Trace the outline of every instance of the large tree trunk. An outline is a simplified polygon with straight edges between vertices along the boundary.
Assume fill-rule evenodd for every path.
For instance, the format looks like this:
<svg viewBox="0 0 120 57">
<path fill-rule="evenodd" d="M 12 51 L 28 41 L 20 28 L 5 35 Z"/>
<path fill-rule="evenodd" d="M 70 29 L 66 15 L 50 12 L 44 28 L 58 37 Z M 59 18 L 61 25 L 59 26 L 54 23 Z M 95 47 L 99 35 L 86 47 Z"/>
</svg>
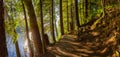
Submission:
<svg viewBox="0 0 120 57">
<path fill-rule="evenodd" d="M 41 57 L 41 56 L 43 53 L 42 43 L 39 31 L 36 18 L 34 10 L 32 3 L 32 1 L 30 0 L 23 0 L 23 1 L 26 6 L 28 11 L 28 15 L 30 20 L 30 27 L 32 34 L 33 43 L 34 47 L 34 57 Z"/>
<path fill-rule="evenodd" d="M 30 40 L 29 34 L 28 23 L 27 19 L 26 12 L 23 2 L 22 3 L 24 14 L 24 16 L 26 28 L 26 35 L 28 43 L 29 52 L 29 56 L 32 57 L 34 56 L 33 51 L 32 44 Z"/>
<path fill-rule="evenodd" d="M 78 6 L 78 0 L 74 0 L 75 2 L 75 16 L 76 20 L 77 24 L 76 22 L 78 28 L 80 25 L 79 21 L 79 17 Z"/>
<path fill-rule="evenodd" d="M 6 42 L 5 30 L 4 17 L 4 13 L 3 0 L 0 0 L 0 57 L 8 57 L 7 49 Z"/>
<path fill-rule="evenodd" d="M 54 31 L 54 0 L 52 0 L 52 15 L 51 26 L 53 27 L 51 27 L 53 40 L 54 40 L 54 45 L 56 42 Z"/>
<path fill-rule="evenodd" d="M 61 35 L 64 35 L 64 31 L 63 20 L 62 8 L 62 0 L 60 0 L 60 25 L 61 31 Z"/>
</svg>

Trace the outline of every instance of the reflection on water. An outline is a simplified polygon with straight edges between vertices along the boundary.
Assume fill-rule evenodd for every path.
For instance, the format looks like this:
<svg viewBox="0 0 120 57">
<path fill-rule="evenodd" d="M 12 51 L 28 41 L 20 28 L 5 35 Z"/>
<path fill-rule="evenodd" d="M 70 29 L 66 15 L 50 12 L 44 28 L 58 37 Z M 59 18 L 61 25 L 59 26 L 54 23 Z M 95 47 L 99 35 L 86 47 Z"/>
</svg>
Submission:
<svg viewBox="0 0 120 57">
<path fill-rule="evenodd" d="M 23 33 L 19 33 L 19 37 L 18 41 L 20 52 L 22 57 L 29 57 L 28 52 L 29 54 L 28 45 L 27 39 L 26 41 L 24 36 L 26 35 Z M 16 54 L 16 50 L 15 45 L 12 41 L 12 38 L 11 38 L 7 36 L 5 37 L 8 39 L 6 39 L 8 51 L 8 56 L 11 57 L 17 57 Z M 53 40 L 51 37 L 50 31 L 49 33 L 47 33 L 49 37 L 50 43 L 52 39 Z M 30 40 L 31 38 L 31 32 L 29 32 Z M 56 31 L 55 33 L 55 38 L 56 36 Z M 24 51 L 24 49 L 25 49 L 25 50 Z"/>
<path fill-rule="evenodd" d="M 16 57 L 16 50 L 15 45 L 12 41 L 12 38 L 11 38 L 7 36 L 6 43 L 7 41 L 8 54 L 9 57 Z M 24 47 L 23 49 L 24 45 L 24 41 L 25 41 L 23 33 L 20 33 L 19 39 L 18 40 L 20 51 L 22 57 L 26 57 L 24 51 Z"/>
</svg>

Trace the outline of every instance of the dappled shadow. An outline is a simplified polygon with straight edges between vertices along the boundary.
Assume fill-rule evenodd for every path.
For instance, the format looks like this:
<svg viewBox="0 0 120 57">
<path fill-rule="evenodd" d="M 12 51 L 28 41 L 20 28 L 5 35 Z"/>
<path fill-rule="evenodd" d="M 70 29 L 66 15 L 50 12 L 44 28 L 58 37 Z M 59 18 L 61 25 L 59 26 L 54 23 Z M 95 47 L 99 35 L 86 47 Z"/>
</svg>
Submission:
<svg viewBox="0 0 120 57">
<path fill-rule="evenodd" d="M 62 39 L 53 46 L 50 46 L 46 49 L 48 49 L 48 56 L 45 57 L 116 57 L 112 55 L 116 52 L 115 51 L 120 49 L 120 48 L 117 48 L 117 47 L 120 43 L 120 33 L 119 35 L 120 29 L 120 16 L 118 17 L 113 19 L 109 19 L 109 18 L 102 20 L 106 22 L 100 22 L 97 27 L 93 30 L 89 30 L 89 27 L 87 30 L 83 31 L 78 31 L 78 34 L 76 35 L 63 35 Z"/>
<path fill-rule="evenodd" d="M 55 46 L 50 49 L 47 50 L 52 50 L 50 52 L 54 54 L 56 55 L 54 56 L 67 57 L 77 57 L 84 56 L 88 56 L 94 53 L 94 51 L 92 51 L 90 47 L 91 47 L 90 44 L 92 43 L 87 43 L 87 44 L 79 42 L 76 41 L 76 38 L 74 38 L 74 41 L 71 37 L 70 39 L 68 34 L 68 39 L 67 37 L 66 35 L 65 38 L 63 36 L 64 39 L 65 40 L 61 39 L 63 40 L 59 40 L 61 41 L 55 45 Z M 67 39 L 69 40 L 66 40 L 66 37 Z M 54 51 L 54 49 L 55 49 L 55 50 Z"/>
<path fill-rule="evenodd" d="M 103 56 L 107 57 L 108 55 L 111 56 L 113 56 L 109 54 L 111 54 L 114 53 L 110 51 L 113 49 L 109 48 L 114 45 L 108 46 L 108 44 L 104 46 L 103 43 L 107 43 L 107 41 L 102 43 L 101 43 L 97 40 L 95 41 L 92 39 L 93 40 L 89 39 L 91 40 L 87 39 L 85 41 L 81 41 L 79 42 L 77 38 L 70 38 L 69 35 L 67 35 L 63 37 L 60 41 L 61 42 L 56 43 L 56 45 L 51 47 L 51 49 L 49 46 L 48 51 L 54 55 L 56 57 L 81 57 L 79 56 L 84 57 L 95 57 L 93 56 L 100 57 L 105 57 Z M 99 37 L 96 33 L 97 36 L 91 34 L 95 34 L 93 33 L 88 33 L 91 35 L 88 37 L 92 37 L 90 38 L 94 37 L 92 38 Z"/>
<path fill-rule="evenodd" d="M 68 36 L 70 35 L 66 35 L 57 43 L 55 44 L 57 45 L 50 47 L 52 48 L 48 48 L 48 51 L 53 54 L 55 55 L 53 56 L 60 57 L 81 57 L 79 56 L 84 57 L 96 57 L 94 56 L 99 57 L 103 57 L 112 56 L 113 52 L 112 53 L 113 49 L 112 49 L 113 47 L 111 46 L 114 46 L 114 42 L 112 39 L 114 39 L 114 36 L 111 36 L 112 34 L 107 38 L 109 39 L 102 39 L 102 37 L 106 37 L 101 34 L 97 32 L 90 32 L 85 34 L 84 32 L 84 35 L 81 35 L 80 38 L 84 37 L 83 38 L 85 39 L 79 40 L 79 38 L 72 38 Z M 113 41 L 113 42 L 110 43 L 110 41 Z M 115 44 L 116 46 L 116 43 Z"/>
</svg>

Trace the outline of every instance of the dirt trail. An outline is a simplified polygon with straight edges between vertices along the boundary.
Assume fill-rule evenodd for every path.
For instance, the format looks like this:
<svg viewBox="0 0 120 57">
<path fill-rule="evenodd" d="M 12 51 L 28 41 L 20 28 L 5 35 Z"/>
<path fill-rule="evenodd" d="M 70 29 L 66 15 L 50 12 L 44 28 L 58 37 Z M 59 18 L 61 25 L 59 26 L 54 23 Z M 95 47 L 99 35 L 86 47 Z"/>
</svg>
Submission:
<svg viewBox="0 0 120 57">
<path fill-rule="evenodd" d="M 88 56 L 93 53 L 95 52 L 89 49 L 91 48 L 88 46 L 92 43 L 89 43 L 89 45 L 84 44 L 86 43 L 81 43 L 76 41 L 76 37 L 78 36 L 72 35 L 64 35 L 62 39 L 54 46 L 53 47 L 49 47 L 50 54 L 51 53 L 55 55 L 55 57 L 77 57 L 84 56 Z"/>
<path fill-rule="evenodd" d="M 116 50 L 120 49 L 120 48 L 117 47 L 120 46 L 120 16 L 116 16 L 118 17 L 114 17 L 114 20 L 113 18 L 109 19 L 111 18 L 104 19 L 101 23 L 98 24 L 98 28 L 97 26 L 94 30 L 90 31 L 86 31 L 77 35 L 64 35 L 62 39 L 58 42 L 57 42 L 55 46 L 48 47 L 48 53 L 44 55 L 46 56 L 44 57 L 115 57 L 114 53 L 115 53 Z"/>
<path fill-rule="evenodd" d="M 50 53 L 53 55 L 51 56 L 50 55 L 45 57 L 97 57 L 102 56 L 98 54 L 96 52 L 97 47 L 98 46 L 94 45 L 98 43 L 88 42 L 77 42 L 77 38 L 76 37 L 78 36 L 72 35 L 64 35 L 64 37 L 54 46 L 48 48 L 48 55 Z"/>
</svg>

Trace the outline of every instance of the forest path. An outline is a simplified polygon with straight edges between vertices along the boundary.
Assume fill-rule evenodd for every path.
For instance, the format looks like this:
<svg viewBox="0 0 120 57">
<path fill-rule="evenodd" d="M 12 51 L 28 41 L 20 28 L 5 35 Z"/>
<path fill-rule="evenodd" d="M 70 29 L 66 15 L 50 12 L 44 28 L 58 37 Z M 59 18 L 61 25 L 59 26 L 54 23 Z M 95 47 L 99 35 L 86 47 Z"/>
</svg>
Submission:
<svg viewBox="0 0 120 57">
<path fill-rule="evenodd" d="M 48 47 L 48 53 L 44 55 L 46 56 L 44 57 L 116 57 L 116 55 L 114 55 L 116 50 L 119 49 L 119 53 L 120 52 L 120 45 L 119 46 L 120 42 L 120 15 L 118 16 L 113 18 L 109 18 L 102 20 L 102 22 L 97 25 L 99 26 L 94 29 L 96 30 L 88 31 L 84 32 L 77 36 L 78 35 L 63 35 L 63 36 L 59 42 L 58 42 L 53 46 Z M 118 49 L 117 47 L 118 47 L 119 47 Z"/>
<path fill-rule="evenodd" d="M 56 57 L 89 57 L 93 55 L 94 55 L 95 51 L 92 49 L 96 47 L 95 46 L 93 43 L 89 42 L 84 43 L 80 42 L 77 42 L 77 36 L 73 35 L 64 35 L 62 39 L 57 43 L 55 44 L 57 45 L 48 48 L 48 51 Z M 54 57 L 52 56 L 47 56 L 50 57 Z"/>
</svg>

